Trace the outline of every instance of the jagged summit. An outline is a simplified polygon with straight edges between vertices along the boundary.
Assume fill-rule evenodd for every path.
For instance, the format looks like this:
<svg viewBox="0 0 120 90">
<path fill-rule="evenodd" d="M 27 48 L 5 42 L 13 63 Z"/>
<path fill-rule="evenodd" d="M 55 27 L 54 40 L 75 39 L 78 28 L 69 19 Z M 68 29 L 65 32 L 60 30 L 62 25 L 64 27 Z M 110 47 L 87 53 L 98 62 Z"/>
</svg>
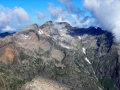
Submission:
<svg viewBox="0 0 120 90">
<path fill-rule="evenodd" d="M 53 24 L 53 22 L 52 21 L 49 21 L 45 22 L 42 26 L 41 24 L 40 28 L 44 28 L 46 26 L 52 26 Z"/>
<path fill-rule="evenodd" d="M 57 22 L 54 24 L 65 25 L 66 28 L 72 28 L 72 27 L 69 23 L 65 22 Z"/>
<path fill-rule="evenodd" d="M 26 27 L 21 31 L 33 30 L 37 31 L 38 29 L 38 25 L 37 24 L 33 24 L 31 25 Z"/>
<path fill-rule="evenodd" d="M 52 21 L 48 21 L 44 23 L 48 25 L 50 24 L 54 24 L 53 23 Z"/>
</svg>

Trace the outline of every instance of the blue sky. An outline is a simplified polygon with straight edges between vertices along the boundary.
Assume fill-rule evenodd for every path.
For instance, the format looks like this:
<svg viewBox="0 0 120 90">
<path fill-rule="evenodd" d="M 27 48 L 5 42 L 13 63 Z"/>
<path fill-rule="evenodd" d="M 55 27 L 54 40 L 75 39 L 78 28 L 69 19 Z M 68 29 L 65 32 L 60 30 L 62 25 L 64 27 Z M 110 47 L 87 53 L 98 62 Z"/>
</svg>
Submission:
<svg viewBox="0 0 120 90">
<path fill-rule="evenodd" d="M 49 20 L 51 20 L 54 22 L 66 22 L 73 26 L 83 28 L 83 27 L 88 28 L 86 27 L 93 26 L 98 27 L 98 26 L 111 32 L 115 35 L 117 41 L 120 41 L 120 0 L 0 0 L 0 32 L 9 32 L 21 30 L 23 28 L 29 25 L 36 23 L 39 25 L 43 24 L 44 23 Z"/>
<path fill-rule="evenodd" d="M 74 23 L 74 26 L 80 26 L 78 21 L 78 25 L 77 24 L 75 25 L 76 21 L 72 18 L 84 17 L 87 16 L 91 16 L 89 12 L 85 10 L 85 8 L 83 6 L 83 2 L 82 0 L 0 0 L 0 6 L 2 6 L 0 13 L 1 16 L 4 16 L 0 18 L 4 18 L 0 20 L 0 26 L 1 32 L 10 31 L 14 31 L 19 30 L 26 26 L 31 24 L 36 23 L 39 25 L 43 24 L 44 23 L 49 20 L 52 20 L 54 22 L 65 21 L 71 24 Z M 55 9 L 61 12 L 60 13 L 61 14 L 57 15 L 59 12 L 58 12 L 53 9 Z M 78 12 L 80 11 L 73 12 L 78 9 L 82 11 Z M 13 14 L 13 13 L 16 7 L 16 13 Z M 2 11 L 5 15 L 9 15 L 7 16 L 2 15 Z M 70 6 L 66 6 L 69 2 Z M 56 17 L 59 16 L 60 16 L 61 15 L 63 16 L 61 17 Z M 20 19 L 23 19 L 21 22 Z M 52 14 L 56 13 L 56 15 Z M 65 15 L 63 14 L 64 12 L 65 14 Z M 76 14 L 79 13 L 79 15 Z M 26 17 L 29 16 L 29 18 Z M 73 8 L 74 10 L 71 9 Z M 65 2 L 67 1 L 67 3 Z M 54 12 L 52 12 L 53 10 Z M 21 13 L 21 17 L 20 15 Z M 10 16 L 11 14 L 11 18 Z M 5 20 L 6 19 L 8 20 Z"/>
</svg>

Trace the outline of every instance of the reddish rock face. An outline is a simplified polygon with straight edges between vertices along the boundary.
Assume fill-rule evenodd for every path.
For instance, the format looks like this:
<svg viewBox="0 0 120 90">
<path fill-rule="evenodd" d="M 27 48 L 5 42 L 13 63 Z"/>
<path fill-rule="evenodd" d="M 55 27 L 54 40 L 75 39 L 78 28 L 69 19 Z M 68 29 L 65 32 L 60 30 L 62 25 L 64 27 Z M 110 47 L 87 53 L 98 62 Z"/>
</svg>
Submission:
<svg viewBox="0 0 120 90">
<path fill-rule="evenodd" d="M 18 57 L 19 57 L 19 52 L 14 42 L 4 43 L 6 42 L 0 42 L 0 47 L 1 45 L 0 49 L 1 53 L 0 51 L 0 58 L 1 62 L 2 62 L 6 65 L 12 64 L 14 62 L 15 58 L 18 59 L 18 61 L 19 61 Z M 20 63 L 21 62 L 19 62 L 19 63 Z"/>
</svg>

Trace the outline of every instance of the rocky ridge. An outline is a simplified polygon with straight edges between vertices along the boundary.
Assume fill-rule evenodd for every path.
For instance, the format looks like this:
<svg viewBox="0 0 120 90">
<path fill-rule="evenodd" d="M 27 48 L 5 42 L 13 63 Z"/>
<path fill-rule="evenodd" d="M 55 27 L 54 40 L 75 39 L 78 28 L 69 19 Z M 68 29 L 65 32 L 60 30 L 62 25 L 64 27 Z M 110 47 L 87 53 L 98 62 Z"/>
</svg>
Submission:
<svg viewBox="0 0 120 90">
<path fill-rule="evenodd" d="M 40 27 L 36 24 L 31 25 L 18 32 L 13 34 L 14 35 L 4 37 L 0 39 L 0 50 L 3 52 L 0 52 L 0 68 L 1 66 L 0 73 L 0 89 L 3 90 L 21 90 L 19 89 L 26 90 L 43 90 L 45 89 L 48 90 L 54 86 L 59 88 L 58 90 L 103 90 L 101 89 L 108 90 L 119 90 L 120 86 L 120 77 L 119 48 L 119 44 L 115 43 L 113 35 L 110 32 L 104 31 L 100 28 L 88 27 L 90 28 L 79 28 L 70 26 L 68 23 L 64 22 L 55 23 L 55 24 L 50 21 L 49 21 L 44 24 L 40 26 Z M 41 86 L 42 83 L 45 83 L 44 89 Z M 46 88 L 51 82 L 52 85 L 51 87 Z M 55 81 L 61 85 L 56 84 L 58 85 L 52 83 L 54 81 Z M 42 78 L 40 77 L 48 78 L 48 80 Z M 40 76 L 36 78 L 35 79 L 36 76 Z"/>
</svg>

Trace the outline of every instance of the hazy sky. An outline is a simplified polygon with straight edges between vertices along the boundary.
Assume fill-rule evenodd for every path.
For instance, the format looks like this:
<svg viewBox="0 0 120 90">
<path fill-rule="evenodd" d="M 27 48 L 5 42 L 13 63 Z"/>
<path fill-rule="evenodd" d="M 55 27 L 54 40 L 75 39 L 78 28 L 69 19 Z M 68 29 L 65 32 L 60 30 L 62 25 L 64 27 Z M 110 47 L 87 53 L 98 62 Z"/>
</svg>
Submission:
<svg viewBox="0 0 120 90">
<path fill-rule="evenodd" d="M 120 0 L 0 0 L 0 32 L 12 31 L 16 31 L 21 29 L 26 26 L 31 24 L 36 23 L 39 25 L 40 25 L 47 21 L 51 20 L 54 22 L 67 22 L 73 26 L 82 27 L 86 27 L 93 26 L 97 27 L 99 26 L 111 32 L 116 36 L 116 40 L 120 41 Z"/>
</svg>

